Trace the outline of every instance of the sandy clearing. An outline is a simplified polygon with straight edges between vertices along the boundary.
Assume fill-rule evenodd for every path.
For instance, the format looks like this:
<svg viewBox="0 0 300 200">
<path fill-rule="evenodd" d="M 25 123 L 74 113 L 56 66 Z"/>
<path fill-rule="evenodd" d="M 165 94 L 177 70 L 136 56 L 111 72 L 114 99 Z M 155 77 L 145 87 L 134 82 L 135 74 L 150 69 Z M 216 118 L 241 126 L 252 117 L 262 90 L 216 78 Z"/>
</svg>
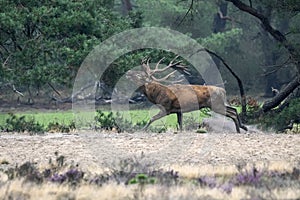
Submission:
<svg viewBox="0 0 300 200">
<path fill-rule="evenodd" d="M 81 132 L 72 134 L 50 133 L 40 136 L 33 136 L 17 134 L 0 134 L 0 161 L 7 161 L 11 164 L 21 164 L 26 161 L 31 161 L 39 163 L 41 165 L 47 165 L 50 158 L 55 158 L 54 153 L 57 152 L 61 155 L 64 155 L 68 163 L 79 163 L 81 168 L 94 172 L 100 171 L 104 168 L 117 163 L 119 160 L 135 156 L 139 156 L 143 153 L 145 162 L 150 162 L 160 167 L 177 166 L 182 166 L 186 165 L 198 167 L 203 166 L 208 166 L 221 167 L 232 166 L 243 163 L 277 163 L 276 165 L 281 168 L 293 165 L 298 165 L 300 161 L 300 134 L 295 135 L 262 133 L 246 134 L 212 134 L 182 133 L 174 134 L 170 132 L 161 134 L 153 133 L 109 133 Z"/>
</svg>

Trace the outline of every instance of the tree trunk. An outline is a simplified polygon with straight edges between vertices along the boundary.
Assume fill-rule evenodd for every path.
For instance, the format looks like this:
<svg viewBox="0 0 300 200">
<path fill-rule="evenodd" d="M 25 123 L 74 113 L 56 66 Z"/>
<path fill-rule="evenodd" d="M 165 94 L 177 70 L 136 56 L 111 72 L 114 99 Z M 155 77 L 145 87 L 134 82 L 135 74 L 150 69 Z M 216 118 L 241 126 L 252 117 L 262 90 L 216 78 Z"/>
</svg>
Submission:
<svg viewBox="0 0 300 200">
<path fill-rule="evenodd" d="M 270 36 L 267 31 L 262 31 L 262 35 L 261 39 L 263 52 L 264 52 L 266 69 L 265 74 L 266 85 L 265 86 L 265 97 L 274 97 L 274 94 L 272 90 L 272 87 L 276 89 L 280 89 L 282 85 L 282 84 L 278 83 L 283 80 L 278 75 L 278 70 L 280 66 L 276 66 L 278 59 L 279 60 L 281 53 L 278 47 L 274 45 L 274 42 Z M 283 17 L 280 21 L 278 28 L 283 32 L 287 32 L 289 28 L 289 20 L 285 17 Z M 268 6 L 265 10 L 261 9 L 258 10 L 263 13 L 264 13 L 264 15 L 269 17 L 269 20 L 272 16 L 272 8 Z M 271 66 L 275 66 L 276 67 L 269 67 Z"/>
<path fill-rule="evenodd" d="M 249 6 L 243 2 L 239 0 L 224 0 L 230 2 L 236 7 L 242 11 L 247 13 L 255 17 L 260 20 L 262 27 L 276 40 L 287 50 L 289 54 L 291 59 L 295 65 L 297 69 L 298 73 L 297 72 L 297 77 L 287 85 L 287 87 L 280 91 L 280 93 L 270 100 L 265 102 L 263 105 L 262 110 L 264 112 L 266 112 L 277 106 L 290 94 L 299 86 L 300 62 L 300 54 L 298 50 L 294 45 L 294 44 L 287 40 L 286 36 L 278 30 L 271 26 L 268 16 L 266 16 L 251 6 Z"/>
<path fill-rule="evenodd" d="M 231 2 L 238 8 L 243 11 L 248 13 L 253 16 L 257 18 L 261 21 L 263 28 L 276 40 L 282 44 L 284 48 L 286 48 L 295 64 L 299 74 L 300 72 L 300 55 L 296 48 L 294 47 L 292 43 L 288 41 L 284 34 L 272 27 L 269 21 L 268 17 L 262 14 L 255 9 L 247 5 L 241 1 L 239 0 L 225 0 Z"/>
<path fill-rule="evenodd" d="M 274 94 L 272 90 L 272 87 L 278 89 L 279 89 L 278 79 L 276 71 L 272 68 L 269 66 L 274 66 L 278 57 L 274 51 L 275 51 L 274 46 L 273 48 L 274 42 L 267 32 L 263 30 L 262 33 L 261 40 L 262 46 L 262 50 L 264 55 L 265 61 L 264 59 L 265 71 L 265 76 L 264 74 L 265 80 L 264 97 L 274 97 Z M 266 9 L 259 8 L 258 10 L 263 13 L 270 18 L 272 17 L 272 9 L 271 7 L 267 7 Z"/>
<path fill-rule="evenodd" d="M 124 16 L 128 15 L 128 14 L 133 8 L 132 4 L 130 0 L 121 0 L 122 6 L 122 12 Z"/>
<path fill-rule="evenodd" d="M 226 2 L 221 2 L 219 6 L 219 12 L 215 14 L 214 20 L 213 23 L 213 33 L 224 32 L 226 25 L 226 19 L 222 18 L 221 15 L 226 16 L 227 14 L 227 7 L 228 3 Z"/>
<path fill-rule="evenodd" d="M 221 16 L 226 16 L 227 14 L 227 7 L 228 3 L 226 2 L 222 2 L 218 4 L 219 8 L 217 13 L 216 13 L 214 17 L 212 30 L 214 34 L 221 32 L 224 32 L 225 30 L 226 24 L 226 20 Z M 215 57 L 212 58 L 214 62 L 218 68 L 219 70 L 221 65 L 220 60 Z"/>
</svg>

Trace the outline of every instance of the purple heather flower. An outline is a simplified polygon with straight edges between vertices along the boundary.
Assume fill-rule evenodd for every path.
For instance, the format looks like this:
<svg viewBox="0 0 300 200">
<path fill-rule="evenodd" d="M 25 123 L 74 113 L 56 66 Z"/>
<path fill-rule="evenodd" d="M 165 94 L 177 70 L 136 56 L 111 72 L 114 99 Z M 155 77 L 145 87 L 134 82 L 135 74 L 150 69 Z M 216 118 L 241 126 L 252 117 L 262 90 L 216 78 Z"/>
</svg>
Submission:
<svg viewBox="0 0 300 200">
<path fill-rule="evenodd" d="M 230 194 L 232 191 L 234 185 L 231 183 L 225 183 L 219 186 L 220 189 L 228 194 Z"/>
<path fill-rule="evenodd" d="M 213 177 L 204 176 L 204 177 L 199 178 L 199 181 L 201 185 L 204 185 L 209 187 L 212 188 L 216 187 L 217 185 L 216 179 Z"/>
<path fill-rule="evenodd" d="M 256 168 L 254 168 L 250 171 L 248 171 L 242 172 L 236 175 L 236 179 L 237 183 L 242 184 L 255 184 L 259 183 L 260 180 L 263 175 L 263 173 L 258 171 Z"/>
<path fill-rule="evenodd" d="M 65 173 L 65 175 L 68 179 L 70 182 L 70 180 L 72 181 L 76 181 L 80 180 L 83 176 L 83 172 L 82 172 L 77 169 L 71 169 Z"/>
<path fill-rule="evenodd" d="M 65 175 L 61 174 L 59 174 L 55 173 L 55 175 L 54 173 L 50 179 L 51 182 L 62 183 L 66 180 L 67 177 Z"/>
</svg>

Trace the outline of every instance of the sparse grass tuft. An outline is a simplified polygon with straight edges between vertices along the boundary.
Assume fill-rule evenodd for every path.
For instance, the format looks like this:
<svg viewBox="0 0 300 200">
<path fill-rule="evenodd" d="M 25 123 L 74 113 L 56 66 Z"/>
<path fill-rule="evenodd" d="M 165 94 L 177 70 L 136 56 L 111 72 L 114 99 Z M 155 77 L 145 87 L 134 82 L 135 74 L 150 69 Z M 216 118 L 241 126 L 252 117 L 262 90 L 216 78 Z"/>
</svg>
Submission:
<svg viewBox="0 0 300 200">
<path fill-rule="evenodd" d="M 49 160 L 49 166 L 42 170 L 37 167 L 37 163 L 27 162 L 18 166 L 9 168 L 0 166 L 0 172 L 8 177 L 8 180 L 0 179 L 1 187 L 0 192 L 3 198 L 12 198 L 27 199 L 36 198 L 33 193 L 21 190 L 14 190 L 10 188 L 14 184 L 23 186 L 22 188 L 29 184 L 31 191 L 35 188 L 42 188 L 44 191 L 46 187 L 51 188 L 51 195 L 55 194 L 56 198 L 71 198 L 76 199 L 82 197 L 83 194 L 95 194 L 94 191 L 110 191 L 110 194 L 101 194 L 108 198 L 119 199 L 169 199 L 170 197 L 182 199 L 197 199 L 201 198 L 210 199 L 220 198 L 230 199 L 235 198 L 266 199 L 271 198 L 276 199 L 280 199 L 284 197 L 291 198 L 299 198 L 296 193 L 300 191 L 300 170 L 299 166 L 294 166 L 292 170 L 269 170 L 267 167 L 261 168 L 255 166 L 237 165 L 237 171 L 232 174 L 210 174 L 193 177 L 182 176 L 179 172 L 172 170 L 164 170 L 157 167 L 152 163 L 145 161 L 143 153 L 140 157 L 134 157 L 121 160 L 117 162 L 106 171 L 99 174 L 93 174 L 89 172 L 82 171 L 78 165 L 66 165 L 66 158 L 56 152 L 54 161 Z M 289 196 L 284 196 L 283 191 L 289 192 Z M 109 186 L 115 190 L 108 190 Z M 62 192 L 61 188 L 65 188 Z M 5 192 L 1 192 L 4 188 Z M 84 199 L 92 199 L 92 197 Z M 49 189 L 47 194 L 49 195 Z"/>
</svg>

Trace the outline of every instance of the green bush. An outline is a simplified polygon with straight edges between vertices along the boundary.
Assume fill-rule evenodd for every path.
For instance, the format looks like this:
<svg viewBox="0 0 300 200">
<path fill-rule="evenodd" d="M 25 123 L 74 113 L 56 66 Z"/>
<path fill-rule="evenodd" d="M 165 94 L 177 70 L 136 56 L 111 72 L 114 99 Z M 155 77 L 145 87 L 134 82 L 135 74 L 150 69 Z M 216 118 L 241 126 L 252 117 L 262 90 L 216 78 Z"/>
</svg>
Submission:
<svg viewBox="0 0 300 200">
<path fill-rule="evenodd" d="M 58 122 L 51 122 L 46 126 L 43 125 L 36 121 L 35 118 L 22 115 L 23 116 L 18 116 L 14 114 L 10 113 L 9 112 L 9 117 L 6 119 L 5 124 L 1 127 L 0 128 L 1 131 L 8 132 L 17 132 L 19 133 L 24 132 L 28 132 L 32 134 L 38 134 L 46 132 L 62 132 L 67 133 L 75 129 L 75 124 L 76 123 L 72 122 L 69 124 L 61 124 Z"/>
<path fill-rule="evenodd" d="M 35 120 L 33 117 L 28 119 L 24 116 L 21 116 L 19 117 L 11 113 L 9 114 L 9 118 L 7 118 L 4 126 L 0 128 L 4 131 L 9 132 L 23 132 L 38 133 L 42 133 L 45 131 L 43 125 L 42 125 L 35 121 Z"/>
<path fill-rule="evenodd" d="M 156 180 L 156 179 L 152 177 L 148 177 L 146 174 L 140 173 L 141 174 L 137 174 L 134 178 L 130 179 L 128 183 L 129 185 L 132 184 L 154 184 Z"/>
<path fill-rule="evenodd" d="M 75 129 L 75 123 L 73 122 L 72 121 L 69 125 L 61 124 L 57 122 L 50 122 L 47 127 L 47 131 L 50 132 L 58 132 L 69 133 L 70 131 Z"/>
<path fill-rule="evenodd" d="M 97 130 L 116 130 L 119 132 L 125 132 L 123 131 L 131 132 L 138 131 L 142 130 L 143 126 L 144 128 L 148 122 L 147 118 L 142 121 L 135 122 L 127 119 L 120 113 L 105 112 L 97 109 L 95 119 L 96 124 L 94 128 Z M 199 114 L 200 115 L 195 116 L 191 116 L 189 115 L 185 116 L 184 121 L 184 128 L 187 130 L 191 130 L 198 129 L 200 125 L 199 117 L 200 118 L 207 117 L 211 116 L 210 111 L 210 109 L 202 109 Z M 149 126 L 147 130 L 148 131 L 157 133 L 161 133 L 166 132 L 171 125 L 166 123 L 162 123 L 158 124 L 153 123 L 153 126 Z M 177 125 L 177 121 L 172 122 Z"/>
<path fill-rule="evenodd" d="M 298 98 L 290 101 L 288 105 L 280 112 L 275 112 L 277 111 L 268 114 L 262 118 L 262 122 L 261 123 L 264 128 L 268 128 L 272 127 L 273 128 L 277 131 L 283 131 L 287 129 L 289 129 L 294 130 L 293 126 L 294 124 L 299 125 L 300 115 L 299 111 L 300 107 L 300 99 Z M 299 132 L 299 128 L 298 130 L 296 129 L 295 131 Z"/>
<path fill-rule="evenodd" d="M 112 112 L 107 113 L 100 111 L 102 110 L 98 110 L 97 109 L 95 118 L 96 124 L 95 129 L 113 130 L 115 128 L 119 129 L 118 128 L 118 126 Z"/>
<path fill-rule="evenodd" d="M 95 128 L 97 130 L 112 130 L 116 129 L 118 132 L 122 132 L 126 131 L 130 132 L 134 131 L 139 130 L 146 125 L 147 122 L 145 121 L 139 122 L 135 124 L 133 122 L 126 119 L 119 113 L 115 113 L 117 114 L 115 116 L 112 112 L 106 113 L 100 110 L 97 110 L 96 113 L 95 119 L 96 123 Z"/>
</svg>

